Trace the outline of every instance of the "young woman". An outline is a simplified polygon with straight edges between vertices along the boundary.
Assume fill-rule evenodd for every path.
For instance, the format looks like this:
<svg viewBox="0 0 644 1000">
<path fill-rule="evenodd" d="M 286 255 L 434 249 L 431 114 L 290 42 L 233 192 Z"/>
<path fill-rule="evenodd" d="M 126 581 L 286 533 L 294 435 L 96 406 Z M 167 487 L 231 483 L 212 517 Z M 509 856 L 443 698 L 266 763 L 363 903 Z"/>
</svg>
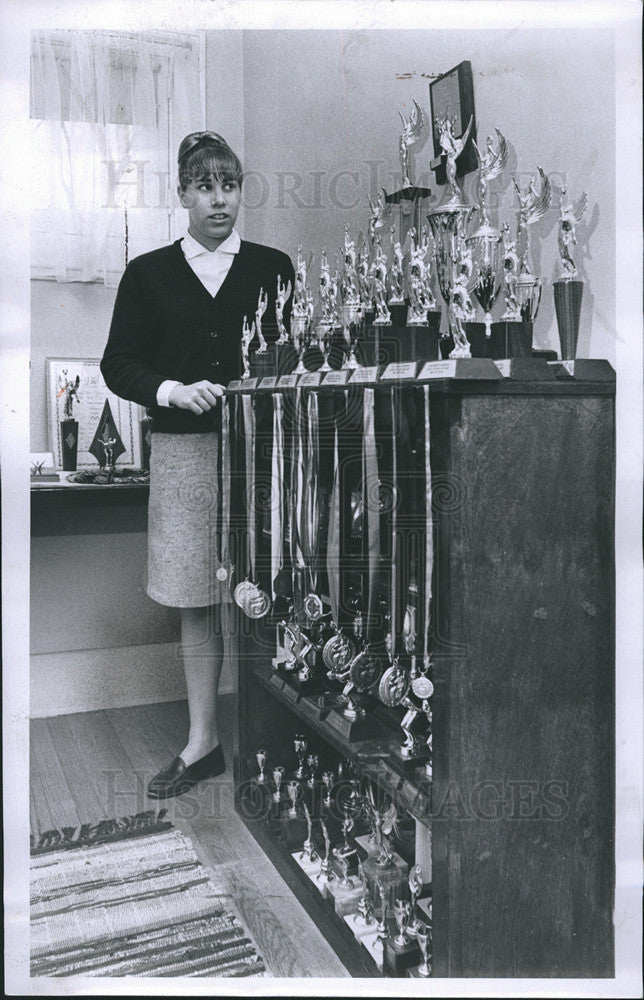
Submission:
<svg viewBox="0 0 644 1000">
<path fill-rule="evenodd" d="M 224 772 L 225 762 L 217 727 L 217 694 L 223 656 L 220 604 L 231 599 L 226 569 L 219 564 L 217 548 L 218 460 L 221 396 L 227 383 L 241 374 L 241 334 L 245 316 L 253 320 L 261 292 L 269 299 L 262 326 L 270 334 L 276 323 L 275 304 L 278 278 L 293 285 L 293 266 L 288 256 L 278 250 L 240 239 L 235 224 L 240 204 L 243 174 L 240 161 L 222 137 L 212 132 L 198 132 L 186 136 L 178 150 L 179 200 L 188 213 L 187 234 L 173 244 L 132 259 L 121 280 L 101 369 L 107 385 L 115 394 L 149 408 L 153 418 L 148 535 L 148 595 L 157 602 L 180 609 L 182 654 L 187 688 L 190 725 L 186 746 L 149 782 L 148 795 L 157 799 L 184 793 L 197 782 Z M 290 301 L 283 313 L 288 323 Z"/>
</svg>

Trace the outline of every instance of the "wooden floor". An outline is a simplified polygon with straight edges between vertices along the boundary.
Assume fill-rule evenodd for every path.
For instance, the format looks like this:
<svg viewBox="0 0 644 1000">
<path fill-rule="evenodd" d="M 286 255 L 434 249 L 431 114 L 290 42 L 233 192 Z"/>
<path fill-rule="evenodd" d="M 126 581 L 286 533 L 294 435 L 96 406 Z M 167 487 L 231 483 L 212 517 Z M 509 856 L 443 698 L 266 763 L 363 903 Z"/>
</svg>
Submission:
<svg viewBox="0 0 644 1000">
<path fill-rule="evenodd" d="M 187 707 L 184 701 L 37 719 L 31 721 L 31 828 L 34 835 L 52 829 L 126 815 L 158 807 L 167 807 L 167 818 L 190 837 L 196 852 L 204 865 L 216 869 L 218 878 L 225 881 L 239 911 L 273 975 L 287 977 L 348 977 L 347 971 L 233 810 L 232 748 L 233 696 L 222 697 L 221 736 L 229 767 L 225 775 L 202 783 L 185 796 L 159 803 L 151 802 L 144 793 L 148 782 L 184 745 L 187 731 Z"/>
</svg>

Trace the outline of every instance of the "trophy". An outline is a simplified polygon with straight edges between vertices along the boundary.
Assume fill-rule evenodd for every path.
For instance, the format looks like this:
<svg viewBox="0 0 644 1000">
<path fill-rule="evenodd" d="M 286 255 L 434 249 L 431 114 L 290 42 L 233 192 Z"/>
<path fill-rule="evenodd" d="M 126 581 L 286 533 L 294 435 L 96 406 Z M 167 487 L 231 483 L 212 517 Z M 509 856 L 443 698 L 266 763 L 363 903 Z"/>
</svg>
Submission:
<svg viewBox="0 0 644 1000">
<path fill-rule="evenodd" d="M 297 815 L 296 803 L 299 792 L 299 783 L 294 780 L 290 780 L 287 785 L 287 793 L 291 802 L 291 806 L 287 813 L 287 816 L 292 819 L 296 819 L 298 814 Z"/>
<path fill-rule="evenodd" d="M 255 780 L 259 783 L 263 784 L 266 780 L 264 772 L 264 767 L 266 760 L 266 750 L 258 750 L 255 755 L 259 769 L 259 774 Z"/>
<path fill-rule="evenodd" d="M 275 787 L 275 791 L 273 794 L 273 801 L 279 805 L 281 801 L 281 785 L 285 769 L 282 765 L 274 767 L 272 774 Z"/>
<path fill-rule="evenodd" d="M 417 235 L 416 229 L 412 227 L 409 231 L 410 245 L 409 284 L 409 296 L 410 300 L 407 317 L 407 325 L 428 326 L 428 315 L 430 310 L 436 311 L 436 303 L 431 287 L 431 261 L 433 256 L 429 250 L 429 243 L 424 229 L 421 241 L 416 240 Z M 438 319 L 440 323 L 440 313 Z"/>
<path fill-rule="evenodd" d="M 560 210 L 558 230 L 558 244 L 560 256 L 561 276 L 553 285 L 562 359 L 574 359 L 576 355 L 583 288 L 583 282 L 578 277 L 578 271 L 570 255 L 570 247 L 577 245 L 576 232 L 576 224 L 580 222 L 587 208 L 588 200 L 585 191 L 574 205 L 566 200 L 567 190 L 564 186 L 560 196 Z"/>
<path fill-rule="evenodd" d="M 357 915 L 361 918 L 365 925 L 369 925 L 373 923 L 374 919 L 373 905 L 367 882 L 366 875 L 361 861 L 359 859 L 358 864 L 358 875 L 363 888 L 363 893 L 358 904 Z"/>
<path fill-rule="evenodd" d="M 472 322 L 475 318 L 475 310 L 470 297 L 470 286 L 472 279 L 473 265 L 471 251 L 464 239 L 458 237 L 455 243 L 455 252 L 452 258 L 452 264 L 451 299 L 449 305 L 450 331 L 454 342 L 454 346 L 450 353 L 449 358 L 471 358 L 470 342 L 467 335 L 465 325 Z"/>
<path fill-rule="evenodd" d="M 377 201 L 375 205 L 369 200 L 369 204 L 371 211 L 368 225 L 369 241 L 370 246 L 373 248 L 376 240 L 377 230 L 382 227 L 389 212 L 389 206 L 387 202 L 387 196 L 383 187 L 379 192 Z"/>
<path fill-rule="evenodd" d="M 428 124 L 428 117 L 415 100 L 412 112 L 407 120 L 400 114 L 403 128 L 399 138 L 399 150 L 402 179 L 402 188 L 384 197 L 388 205 L 399 204 L 399 219 L 400 239 L 403 244 L 411 226 L 418 228 L 420 224 L 421 202 L 431 194 L 428 188 L 418 187 L 411 179 L 410 150 L 420 142 Z"/>
<path fill-rule="evenodd" d="M 332 868 L 332 863 L 330 839 L 326 825 L 323 820 L 320 820 L 325 847 L 325 854 L 321 861 L 319 876 L 324 878 L 327 883 L 331 881 L 335 878 Z"/>
<path fill-rule="evenodd" d="M 405 948 L 409 941 L 406 932 L 410 920 L 411 912 L 411 905 L 409 901 L 400 899 L 396 899 L 393 908 L 394 916 L 398 930 L 398 934 L 394 939 L 394 944 L 401 948 Z"/>
<path fill-rule="evenodd" d="M 431 971 L 428 960 L 429 950 L 430 932 L 427 924 L 419 923 L 416 932 L 416 939 L 422 955 L 423 960 L 417 971 L 419 976 L 425 978 L 431 976 Z"/>
<path fill-rule="evenodd" d="M 380 236 L 375 236 L 375 255 L 370 267 L 370 276 L 372 287 L 372 297 L 375 307 L 375 316 L 372 325 L 391 325 L 391 316 L 387 304 L 387 263 L 386 256 L 381 246 Z"/>
<path fill-rule="evenodd" d="M 476 279 L 473 291 L 485 314 L 485 334 L 488 339 L 491 335 L 491 310 L 501 286 L 500 278 L 501 236 L 500 231 L 491 225 L 488 214 L 487 193 L 489 182 L 500 174 L 507 164 L 508 154 L 507 142 L 497 128 L 498 149 L 494 150 L 492 137 L 488 135 L 485 153 L 481 153 L 475 142 L 473 144 L 479 160 L 478 195 L 481 223 L 467 242 L 471 248 L 476 272 Z"/>
<path fill-rule="evenodd" d="M 286 286 L 283 284 L 281 275 L 277 276 L 277 284 L 276 305 L 275 309 L 276 313 L 276 321 L 279 335 L 276 341 L 276 345 L 282 345 L 288 343 L 288 335 L 283 320 L 283 312 L 285 305 L 291 294 L 292 288 L 290 279 Z"/>
<path fill-rule="evenodd" d="M 73 403 L 79 400 L 78 391 L 80 384 L 80 377 L 77 373 L 75 380 L 68 380 L 68 369 L 63 369 L 58 382 L 59 388 L 57 399 L 64 395 L 63 406 L 64 419 L 60 421 L 60 428 L 63 471 L 75 471 L 77 467 L 78 434 L 79 426 L 73 415 Z"/>
<path fill-rule="evenodd" d="M 305 777 L 304 764 L 307 754 L 308 745 L 306 740 L 303 736 L 298 734 L 294 738 L 294 746 L 295 752 L 298 758 L 298 767 L 295 773 L 295 778 L 302 781 Z"/>
<path fill-rule="evenodd" d="M 268 293 L 264 293 L 263 287 L 260 290 L 255 315 L 255 324 L 256 332 L 259 342 L 259 346 L 254 354 L 258 355 L 266 353 L 268 346 L 262 332 L 262 318 L 268 306 Z"/>
<path fill-rule="evenodd" d="M 101 472 L 97 474 L 96 481 L 111 483 L 113 479 L 115 464 L 119 456 L 125 452 L 126 448 L 122 441 L 111 410 L 109 400 L 106 400 L 99 421 L 97 429 L 88 450 L 98 461 Z"/>
<path fill-rule="evenodd" d="M 298 355 L 298 364 L 295 370 L 295 374 L 302 374 L 307 371 L 303 362 L 304 355 L 308 346 L 308 335 L 311 323 L 313 310 L 312 298 L 307 287 L 307 265 L 302 255 L 302 248 L 301 244 L 298 248 L 294 282 L 293 303 L 291 318 L 291 333 L 294 345 Z"/>
<path fill-rule="evenodd" d="M 377 946 L 384 951 L 385 944 L 389 936 L 387 925 L 388 893 L 388 888 L 387 890 L 379 880 L 376 884 L 378 893 L 380 897 L 380 918 L 379 918 L 376 931 L 377 935 Z"/>
<path fill-rule="evenodd" d="M 312 819 L 307 805 L 303 802 L 303 808 L 305 815 L 307 826 L 307 836 L 303 844 L 302 851 L 299 858 L 303 859 L 306 857 L 309 862 L 314 862 L 318 856 L 313 844 L 312 829 Z"/>
<path fill-rule="evenodd" d="M 247 317 L 245 314 L 243 321 L 241 341 L 241 348 L 242 364 L 243 368 L 241 378 L 244 381 L 250 377 L 250 370 L 249 351 L 250 345 L 255 336 L 256 330 L 255 321 L 249 326 Z"/>
<path fill-rule="evenodd" d="M 446 157 L 446 183 L 441 202 L 429 212 L 428 216 L 436 248 L 436 262 L 438 281 L 442 296 L 450 309 L 450 329 L 455 345 L 453 357 L 470 357 L 468 342 L 463 329 L 463 324 L 467 319 L 467 303 L 458 302 L 454 308 L 453 291 L 459 271 L 459 261 L 463 254 L 466 227 L 475 209 L 466 199 L 459 187 L 456 178 L 456 161 L 465 148 L 473 123 L 472 117 L 465 131 L 459 139 L 455 139 L 452 120 L 448 117 L 436 120 L 442 154 Z M 462 280 L 459 287 L 459 299 L 462 295 L 463 284 Z"/>
<path fill-rule="evenodd" d="M 324 771 L 321 777 L 325 792 L 323 802 L 324 807 L 328 812 L 331 808 L 332 804 L 331 795 L 334 784 L 335 776 L 332 771 Z"/>
<path fill-rule="evenodd" d="M 423 880 L 422 871 L 419 865 L 415 865 L 410 869 L 408 882 L 411 898 L 411 903 L 410 918 L 408 923 L 407 932 L 412 936 L 416 936 L 419 924 L 417 919 L 416 902 L 423 885 Z"/>
<path fill-rule="evenodd" d="M 330 273 L 326 250 L 325 247 L 322 252 L 321 268 L 319 282 L 319 295 L 321 307 L 321 316 L 317 324 L 318 346 L 323 356 L 323 363 L 318 371 L 327 372 L 332 370 L 328 360 L 332 344 L 334 329 L 336 325 L 335 310 L 335 304 L 337 296 L 338 284 L 337 278 L 332 278 Z"/>
<path fill-rule="evenodd" d="M 316 782 L 316 773 L 319 763 L 319 758 L 317 754 L 309 754 L 306 761 L 310 772 L 307 784 L 309 788 L 315 788 Z"/>
<path fill-rule="evenodd" d="M 549 180 L 541 167 L 537 167 L 541 183 L 538 190 L 535 177 L 531 178 L 526 190 L 522 191 L 515 178 L 514 183 L 519 203 L 517 234 L 517 245 L 519 256 L 519 272 L 516 284 L 516 290 L 522 321 L 532 323 L 536 318 L 539 306 L 541 293 L 541 279 L 533 274 L 530 256 L 530 226 L 542 218 L 551 204 L 551 189 Z"/>
</svg>

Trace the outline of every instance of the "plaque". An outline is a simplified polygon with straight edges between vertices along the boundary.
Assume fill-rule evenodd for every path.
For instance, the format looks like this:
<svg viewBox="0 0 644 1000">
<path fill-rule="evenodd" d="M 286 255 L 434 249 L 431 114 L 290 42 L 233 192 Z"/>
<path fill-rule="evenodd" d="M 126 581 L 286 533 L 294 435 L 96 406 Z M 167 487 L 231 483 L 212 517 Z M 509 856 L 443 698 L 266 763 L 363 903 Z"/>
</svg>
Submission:
<svg viewBox="0 0 644 1000">
<path fill-rule="evenodd" d="M 262 389 L 271 389 L 275 388 L 277 381 L 276 376 L 265 376 L 260 379 L 258 387 Z"/>
<path fill-rule="evenodd" d="M 283 388 L 291 388 L 296 386 L 299 376 L 298 374 L 293 373 L 291 374 L 283 375 L 279 377 L 277 384 L 278 387 Z"/>
<path fill-rule="evenodd" d="M 382 381 L 408 380 L 416 378 L 417 368 L 417 362 L 400 362 L 398 363 L 390 363 L 385 369 L 381 377 Z"/>
<path fill-rule="evenodd" d="M 350 382 L 356 384 L 369 383 L 373 383 L 377 381 L 378 370 L 377 366 L 369 366 L 354 369 L 350 376 Z"/>
<path fill-rule="evenodd" d="M 329 372 L 325 375 L 323 385 L 342 385 L 346 384 L 348 378 L 351 373 L 347 370 L 337 370 Z"/>
<path fill-rule="evenodd" d="M 237 379 L 229 382 L 226 388 L 230 391 L 239 391 L 242 386 L 241 380 Z"/>
<path fill-rule="evenodd" d="M 321 383 L 322 375 L 318 372 L 306 372 L 300 376 L 298 384 L 300 387 L 305 386 L 317 386 Z"/>
<path fill-rule="evenodd" d="M 450 378 L 455 378 L 457 366 L 457 362 L 454 358 L 453 360 L 448 360 L 429 362 L 425 363 L 419 375 L 420 380 L 426 380 Z"/>
<path fill-rule="evenodd" d="M 258 379 L 254 377 L 242 381 L 241 388 L 242 391 L 248 391 L 253 390 L 257 387 Z"/>
</svg>

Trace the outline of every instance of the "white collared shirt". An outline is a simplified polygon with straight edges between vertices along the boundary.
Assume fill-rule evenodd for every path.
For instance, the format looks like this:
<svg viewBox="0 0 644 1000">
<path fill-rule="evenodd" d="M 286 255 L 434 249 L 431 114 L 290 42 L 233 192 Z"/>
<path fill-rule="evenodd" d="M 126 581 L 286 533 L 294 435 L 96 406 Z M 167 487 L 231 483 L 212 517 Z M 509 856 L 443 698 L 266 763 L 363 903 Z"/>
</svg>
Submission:
<svg viewBox="0 0 644 1000">
<path fill-rule="evenodd" d="M 232 265 L 235 256 L 240 250 L 241 238 L 234 227 L 230 234 L 214 251 L 210 251 L 200 243 L 188 232 L 183 236 L 181 246 L 187 262 L 211 296 L 216 296 L 224 281 Z M 157 403 L 161 406 L 169 406 L 169 396 L 173 388 L 183 383 L 172 380 L 166 380 L 159 387 L 157 394 Z"/>
</svg>

